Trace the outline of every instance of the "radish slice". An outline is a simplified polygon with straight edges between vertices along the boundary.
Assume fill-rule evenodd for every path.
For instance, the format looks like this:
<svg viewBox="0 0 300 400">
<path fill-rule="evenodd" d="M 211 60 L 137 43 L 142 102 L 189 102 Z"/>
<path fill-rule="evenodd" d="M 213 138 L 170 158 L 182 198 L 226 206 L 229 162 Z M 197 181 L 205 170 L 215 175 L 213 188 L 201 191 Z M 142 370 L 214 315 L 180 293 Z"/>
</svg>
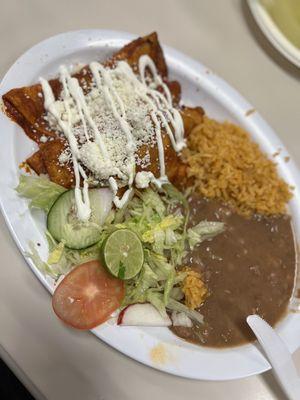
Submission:
<svg viewBox="0 0 300 400">
<path fill-rule="evenodd" d="M 183 312 L 179 312 L 173 311 L 171 317 L 173 324 L 173 326 L 190 327 L 194 326 L 193 325 L 192 320 Z"/>
<path fill-rule="evenodd" d="M 97 197 L 96 196 L 98 197 L 98 202 L 95 201 L 95 203 L 94 207 L 97 208 L 98 213 L 99 217 L 99 222 L 98 220 L 99 225 L 103 225 L 112 207 L 113 195 L 111 190 L 107 188 L 101 188 L 94 192 L 97 193 L 93 196 Z"/>
<path fill-rule="evenodd" d="M 129 326 L 139 326 L 160 327 L 164 327 L 172 325 L 172 322 L 168 315 L 162 316 L 156 308 L 152 304 L 148 303 L 144 303 L 142 304 L 135 304 L 127 306 L 119 315 L 118 321 L 118 325 Z"/>
</svg>

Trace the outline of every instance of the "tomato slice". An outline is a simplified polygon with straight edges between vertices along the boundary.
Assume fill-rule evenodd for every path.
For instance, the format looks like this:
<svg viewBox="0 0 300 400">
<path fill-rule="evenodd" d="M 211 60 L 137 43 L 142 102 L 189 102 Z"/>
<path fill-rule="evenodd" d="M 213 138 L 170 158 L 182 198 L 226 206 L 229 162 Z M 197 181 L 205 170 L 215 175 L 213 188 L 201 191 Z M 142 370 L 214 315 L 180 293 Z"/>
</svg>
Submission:
<svg viewBox="0 0 300 400">
<path fill-rule="evenodd" d="M 78 329 L 85 330 L 91 329 L 104 322 L 108 319 L 112 312 L 119 308 L 124 297 L 125 293 L 124 282 L 116 278 L 109 274 L 99 261 L 94 260 L 80 265 L 74 268 L 61 282 L 57 287 L 53 295 L 52 304 L 55 313 L 66 324 Z"/>
</svg>

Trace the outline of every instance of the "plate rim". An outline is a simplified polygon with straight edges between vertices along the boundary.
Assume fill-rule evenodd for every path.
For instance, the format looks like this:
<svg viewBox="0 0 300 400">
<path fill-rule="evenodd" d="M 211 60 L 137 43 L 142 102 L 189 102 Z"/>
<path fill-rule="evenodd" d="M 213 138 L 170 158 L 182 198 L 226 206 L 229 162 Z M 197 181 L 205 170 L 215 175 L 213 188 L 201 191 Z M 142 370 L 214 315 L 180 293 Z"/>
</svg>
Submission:
<svg viewBox="0 0 300 400">
<path fill-rule="evenodd" d="M 110 30 L 92 29 L 86 29 L 71 31 L 52 36 L 36 44 L 22 54 L 13 64 L 4 76 L 0 84 L 0 93 L 5 85 L 6 81 L 14 67 L 18 63 L 31 51 L 52 41 L 66 36 L 67 35 L 97 34 L 104 37 L 107 36 L 112 39 L 118 39 L 122 41 L 126 41 L 136 37 L 136 35 L 126 32 Z M 143 357 L 139 357 L 128 352 L 124 349 L 113 344 L 106 338 L 100 337 L 98 332 L 91 331 L 99 338 L 117 350 L 139 362 L 168 373 L 179 376 L 193 379 L 219 381 L 233 379 L 237 379 L 254 375 L 264 372 L 270 369 L 270 365 L 266 362 L 265 366 L 256 371 L 246 374 L 236 374 L 233 376 L 227 376 L 223 378 L 202 377 L 192 376 L 183 372 L 177 372 L 164 366 L 154 365 L 146 361 Z M 34 273 L 46 289 L 52 293 L 50 285 L 45 284 L 45 280 L 44 276 L 24 254 L 24 248 L 5 210 L 1 194 L 0 196 L 0 207 L 6 223 L 13 238 L 18 248 Z M 221 86 L 226 89 L 226 94 L 222 93 L 224 96 L 223 101 L 226 102 L 228 97 L 241 102 L 246 110 L 253 106 L 231 86 L 221 78 L 213 74 L 212 75 L 210 84 Z M 182 53 L 170 47 L 162 45 L 165 52 L 166 59 L 171 56 L 178 61 L 191 67 L 191 70 L 199 69 L 206 73 L 207 67 Z M 254 125 L 259 124 L 274 138 L 276 138 L 276 142 L 279 143 L 281 148 L 285 150 L 285 147 L 272 129 L 262 118 L 256 111 L 252 117 L 251 115 L 251 120 Z M 291 175 L 295 175 L 298 170 L 295 163 L 291 160 L 289 168 Z M 300 197 L 297 188 L 297 197 Z M 296 347 L 300 347 L 299 342 Z M 250 344 L 245 346 L 254 346 Z M 221 352 L 226 350 L 217 350 Z"/>
<path fill-rule="evenodd" d="M 287 38 L 281 31 L 263 7 L 258 0 L 247 0 L 249 8 L 255 21 L 262 32 L 268 40 L 280 54 L 284 57 L 290 62 L 297 67 L 300 68 L 300 50 L 292 43 Z"/>
</svg>

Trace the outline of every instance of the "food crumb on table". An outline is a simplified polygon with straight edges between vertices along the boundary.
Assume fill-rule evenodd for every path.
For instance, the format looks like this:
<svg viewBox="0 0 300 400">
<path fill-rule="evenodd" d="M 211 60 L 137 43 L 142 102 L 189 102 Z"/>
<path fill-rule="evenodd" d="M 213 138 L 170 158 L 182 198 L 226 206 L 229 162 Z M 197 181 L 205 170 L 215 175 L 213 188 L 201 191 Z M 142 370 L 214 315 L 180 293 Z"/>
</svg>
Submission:
<svg viewBox="0 0 300 400">
<path fill-rule="evenodd" d="M 251 115 L 257 111 L 253 108 L 251 109 L 250 109 L 245 112 L 245 116 L 247 117 Z"/>
</svg>

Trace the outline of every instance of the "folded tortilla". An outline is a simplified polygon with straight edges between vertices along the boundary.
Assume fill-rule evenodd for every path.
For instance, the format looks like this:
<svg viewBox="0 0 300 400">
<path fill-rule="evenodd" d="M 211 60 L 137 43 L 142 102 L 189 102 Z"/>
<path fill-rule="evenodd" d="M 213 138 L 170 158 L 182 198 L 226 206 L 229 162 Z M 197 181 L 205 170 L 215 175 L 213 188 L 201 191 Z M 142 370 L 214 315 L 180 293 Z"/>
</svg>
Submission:
<svg viewBox="0 0 300 400">
<path fill-rule="evenodd" d="M 39 150 L 27 159 L 26 162 L 37 174 L 48 173 L 50 180 L 67 188 L 73 187 L 75 182 L 72 165 L 59 165 L 58 158 L 66 144 L 51 128 L 45 119 L 44 99 L 42 89 L 40 83 L 27 87 L 12 89 L 3 96 L 3 100 L 6 114 L 14 121 L 21 126 L 26 134 L 39 145 Z M 139 58 L 143 55 L 148 55 L 154 62 L 158 71 L 168 86 L 171 92 L 174 104 L 178 104 L 180 100 L 181 92 L 180 84 L 176 81 L 168 82 L 168 71 L 163 52 L 158 40 L 157 34 L 155 33 L 136 39 L 125 46 L 103 64 L 108 67 L 113 67 L 118 60 L 125 60 L 136 72 Z M 163 133 L 163 141 L 165 150 L 166 172 L 171 181 L 176 175 L 176 171 L 180 164 L 178 156 L 172 147 L 168 136 Z M 89 86 L 92 79 L 92 75 L 88 66 L 84 66 L 79 72 L 73 75 L 78 79 L 80 85 L 83 89 Z M 159 176 L 158 157 L 158 151 L 156 147 L 149 149 L 151 163 L 147 170 L 151 170 L 157 178 Z M 58 98 L 62 89 L 59 79 L 51 79 L 49 83 L 53 91 L 55 98 Z M 187 109 L 182 108 L 183 119 L 186 120 L 192 119 L 189 115 L 185 115 Z M 146 151 L 141 147 L 139 150 L 141 154 Z M 137 171 L 143 169 L 137 165 Z M 202 113 L 197 112 L 198 116 L 202 117 Z"/>
</svg>

